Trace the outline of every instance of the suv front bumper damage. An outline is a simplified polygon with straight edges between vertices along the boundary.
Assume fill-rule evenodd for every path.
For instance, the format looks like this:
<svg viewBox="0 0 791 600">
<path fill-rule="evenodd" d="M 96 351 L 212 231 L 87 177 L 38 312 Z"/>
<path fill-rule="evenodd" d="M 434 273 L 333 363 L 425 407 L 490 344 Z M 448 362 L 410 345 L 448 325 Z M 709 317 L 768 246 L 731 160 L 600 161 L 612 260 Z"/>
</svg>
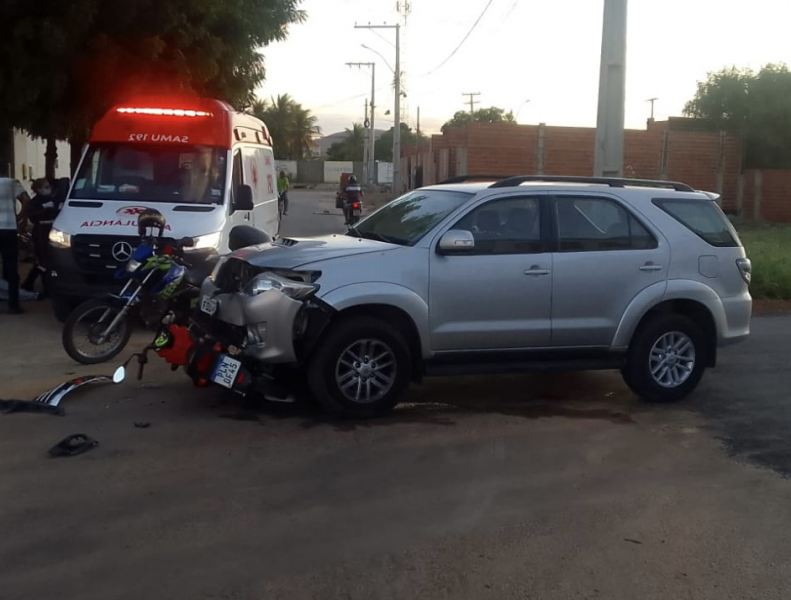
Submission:
<svg viewBox="0 0 791 600">
<path fill-rule="evenodd" d="M 201 286 L 200 307 L 205 305 L 204 299 L 213 299 L 217 305 L 212 317 L 225 323 L 246 329 L 246 340 L 241 357 L 271 364 L 295 363 L 297 359 L 294 341 L 296 319 L 304 304 L 302 300 L 295 300 L 275 289 L 266 291 L 253 296 L 240 293 L 223 293 L 208 277 Z"/>
</svg>

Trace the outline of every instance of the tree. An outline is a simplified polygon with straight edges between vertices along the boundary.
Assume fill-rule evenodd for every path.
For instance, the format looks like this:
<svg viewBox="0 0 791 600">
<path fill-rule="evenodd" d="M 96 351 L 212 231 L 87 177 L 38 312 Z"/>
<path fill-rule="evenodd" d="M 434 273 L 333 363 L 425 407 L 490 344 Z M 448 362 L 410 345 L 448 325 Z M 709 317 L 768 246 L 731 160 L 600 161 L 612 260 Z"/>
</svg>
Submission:
<svg viewBox="0 0 791 600">
<path fill-rule="evenodd" d="M 375 159 L 386 162 L 392 162 L 393 138 L 394 127 L 391 128 L 381 135 L 381 136 L 375 143 Z M 402 122 L 400 125 L 401 131 L 400 141 L 402 149 L 405 145 L 416 144 L 418 140 L 416 133 L 406 124 Z M 428 139 L 421 134 L 420 139 L 421 142 Z"/>
<path fill-rule="evenodd" d="M 715 73 L 709 73 L 707 80 L 698 83 L 695 98 L 686 103 L 683 113 L 688 116 L 708 119 L 717 127 L 724 130 L 737 131 L 741 133 L 747 120 L 749 111 L 749 89 L 756 76 L 750 69 L 739 69 L 734 66 Z"/>
<path fill-rule="evenodd" d="M 304 108 L 287 94 L 283 94 L 266 101 L 255 101 L 250 109 L 252 113 L 265 122 L 273 139 L 274 153 L 277 158 L 291 160 L 299 160 L 311 156 L 313 137 L 320 134 L 321 130 L 317 124 L 317 119 L 309 110 Z"/>
<path fill-rule="evenodd" d="M 346 136 L 342 141 L 332 144 L 327 152 L 327 156 L 328 160 L 341 161 L 363 161 L 365 140 L 368 134 L 368 130 L 358 123 L 354 123 L 351 129 L 345 129 Z"/>
<path fill-rule="evenodd" d="M 443 125 L 441 129 L 443 133 L 450 127 L 455 127 L 464 126 L 472 122 L 479 123 L 516 123 L 512 110 L 507 112 L 502 108 L 492 106 L 492 107 L 479 109 L 471 113 L 464 111 L 457 111 L 452 118 Z"/>
<path fill-rule="evenodd" d="M 685 105 L 684 115 L 708 120 L 717 129 L 736 132 L 743 138 L 743 163 L 745 167 L 782 168 L 791 167 L 791 104 L 787 101 L 791 94 L 791 73 L 785 65 L 767 64 L 757 74 L 748 69 L 727 68 L 715 73 L 710 73 L 705 81 L 699 82 L 695 97 Z"/>
<path fill-rule="evenodd" d="M 53 142 L 57 138 L 69 138 L 78 153 L 90 127 L 115 101 L 134 93 L 194 93 L 222 98 L 240 109 L 254 101 L 253 89 L 264 80 L 265 71 L 260 48 L 287 35 L 288 24 L 304 21 L 305 13 L 297 8 L 301 0 L 189 0 L 126 0 L 120 3 L 103 0 L 4 0 L 0 9 L 0 22 L 11 23 L 0 43 L 0 112 L 7 123 Z M 53 170 L 54 157 L 49 155 L 47 171 Z"/>
</svg>

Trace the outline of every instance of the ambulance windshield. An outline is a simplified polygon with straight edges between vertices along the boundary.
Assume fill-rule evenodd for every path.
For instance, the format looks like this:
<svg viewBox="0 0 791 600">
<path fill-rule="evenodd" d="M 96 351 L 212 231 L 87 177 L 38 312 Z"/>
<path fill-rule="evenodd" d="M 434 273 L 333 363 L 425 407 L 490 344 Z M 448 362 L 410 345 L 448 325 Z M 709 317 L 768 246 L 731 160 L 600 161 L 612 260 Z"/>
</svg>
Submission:
<svg viewBox="0 0 791 600">
<path fill-rule="evenodd" d="M 90 146 L 75 180 L 71 197 L 81 199 L 164 202 L 199 204 L 222 204 L 225 185 L 227 150 L 205 146 L 103 143 Z"/>
</svg>

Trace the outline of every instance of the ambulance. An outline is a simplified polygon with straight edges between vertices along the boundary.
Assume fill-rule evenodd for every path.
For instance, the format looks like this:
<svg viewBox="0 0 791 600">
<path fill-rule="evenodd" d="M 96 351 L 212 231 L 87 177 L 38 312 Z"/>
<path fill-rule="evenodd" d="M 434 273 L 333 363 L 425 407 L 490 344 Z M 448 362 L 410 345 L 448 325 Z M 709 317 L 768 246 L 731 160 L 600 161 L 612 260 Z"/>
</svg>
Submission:
<svg viewBox="0 0 791 600">
<path fill-rule="evenodd" d="M 164 99 L 136 98 L 112 107 L 94 126 L 62 210 L 55 221 L 49 238 L 51 251 L 50 288 L 56 317 L 63 320 L 77 303 L 85 298 L 115 289 L 119 285 L 113 276 L 118 266 L 128 260 L 137 242 L 137 215 L 147 208 L 154 208 L 164 215 L 167 223 L 165 236 L 173 241 L 189 236 L 195 240 L 191 252 L 228 252 L 229 231 L 236 225 L 251 225 L 274 238 L 279 228 L 276 169 L 271 137 L 265 124 L 253 116 L 237 112 L 220 100 L 197 98 Z"/>
</svg>

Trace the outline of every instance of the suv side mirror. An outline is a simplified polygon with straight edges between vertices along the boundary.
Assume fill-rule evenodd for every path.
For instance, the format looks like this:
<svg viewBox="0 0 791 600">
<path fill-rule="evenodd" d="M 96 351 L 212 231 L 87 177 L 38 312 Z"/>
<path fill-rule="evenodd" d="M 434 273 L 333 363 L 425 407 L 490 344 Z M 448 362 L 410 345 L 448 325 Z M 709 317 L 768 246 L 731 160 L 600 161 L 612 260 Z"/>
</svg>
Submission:
<svg viewBox="0 0 791 600">
<path fill-rule="evenodd" d="M 469 252 L 475 249 L 475 241 L 472 232 L 465 230 L 457 230 L 453 229 L 446 232 L 440 239 L 437 250 L 441 254 L 452 254 Z"/>
<path fill-rule="evenodd" d="M 253 210 L 254 206 L 252 188 L 246 184 L 241 184 L 237 186 L 235 196 L 233 209 L 234 211 L 239 210 L 246 211 Z"/>
</svg>

